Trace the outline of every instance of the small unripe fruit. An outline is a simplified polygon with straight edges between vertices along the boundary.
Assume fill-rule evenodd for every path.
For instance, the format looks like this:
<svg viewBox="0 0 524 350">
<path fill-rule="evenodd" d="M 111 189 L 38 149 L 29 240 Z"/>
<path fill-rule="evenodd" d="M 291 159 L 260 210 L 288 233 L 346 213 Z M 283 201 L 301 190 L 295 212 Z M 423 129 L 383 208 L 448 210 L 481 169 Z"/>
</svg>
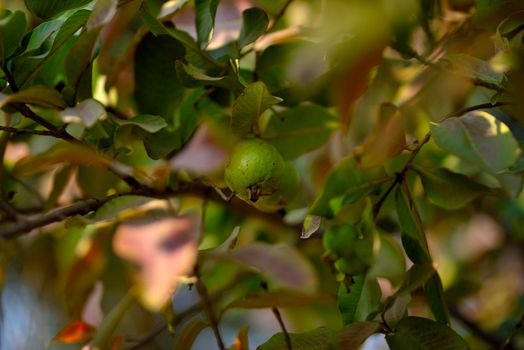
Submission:
<svg viewBox="0 0 524 350">
<path fill-rule="evenodd" d="M 283 177 L 285 166 L 285 161 L 275 147 L 259 138 L 240 142 L 235 148 L 232 154 L 228 165 L 225 170 L 225 180 L 230 189 L 235 192 L 238 197 L 246 201 L 253 202 L 257 202 L 259 198 L 266 196 L 270 196 L 278 190 Z"/>
<path fill-rule="evenodd" d="M 292 200 L 295 198 L 299 190 L 300 184 L 300 178 L 296 169 L 292 162 L 286 162 L 285 164 L 284 171 L 278 191 L 269 196 L 263 197 L 255 204 L 255 207 L 265 212 L 273 212 L 283 208 Z"/>
</svg>

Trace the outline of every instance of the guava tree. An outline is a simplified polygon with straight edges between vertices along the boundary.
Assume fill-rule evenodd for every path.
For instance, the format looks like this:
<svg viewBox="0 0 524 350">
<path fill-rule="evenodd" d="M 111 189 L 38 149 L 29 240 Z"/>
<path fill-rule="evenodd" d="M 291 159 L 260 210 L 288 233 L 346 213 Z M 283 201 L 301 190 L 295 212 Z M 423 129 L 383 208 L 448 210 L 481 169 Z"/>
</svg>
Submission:
<svg viewBox="0 0 524 350">
<path fill-rule="evenodd" d="M 524 3 L 520 0 L 78 0 L 4 0 L 0 2 L 0 200 L 0 349 L 249 349 L 271 350 L 356 349 L 518 349 L 524 346 L 521 328 L 524 321 L 524 198 L 522 192 L 524 118 Z"/>
</svg>

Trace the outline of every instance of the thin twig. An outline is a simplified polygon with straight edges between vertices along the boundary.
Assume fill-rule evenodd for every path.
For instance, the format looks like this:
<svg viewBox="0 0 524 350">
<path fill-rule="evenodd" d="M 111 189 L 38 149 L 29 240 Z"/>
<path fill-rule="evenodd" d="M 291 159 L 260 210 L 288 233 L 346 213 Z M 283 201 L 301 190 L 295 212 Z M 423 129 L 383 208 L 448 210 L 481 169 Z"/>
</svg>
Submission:
<svg viewBox="0 0 524 350">
<path fill-rule="evenodd" d="M 225 346 L 220 333 L 218 321 L 211 302 L 208 291 L 206 287 L 201 278 L 199 270 L 199 266 L 197 265 L 194 270 L 195 277 L 197 278 L 197 282 L 195 283 L 197 291 L 200 296 L 202 306 L 206 313 L 209 320 L 219 348 L 221 350 L 225 350 Z"/>
<path fill-rule="evenodd" d="M 376 203 L 373 207 L 373 216 L 375 219 L 378 215 L 383 204 L 395 187 L 401 183 L 416 157 L 419 153 L 424 145 L 430 140 L 431 136 L 431 131 L 429 131 L 417 146 L 412 152 L 409 158 L 400 172 L 396 174 L 396 178 Z M 501 106 L 508 105 L 508 103 L 500 102 L 495 103 L 485 103 L 472 106 L 464 108 L 454 112 L 450 113 L 443 117 L 440 121 L 453 117 L 460 116 L 469 112 L 477 110 L 496 108 Z"/>
<path fill-rule="evenodd" d="M 44 136 L 57 137 L 56 133 L 48 130 L 38 130 L 19 128 L 3 126 L 0 126 L 0 130 L 2 131 L 9 132 L 16 134 L 24 134 L 37 135 Z"/>
<path fill-rule="evenodd" d="M 272 307 L 271 309 L 277 320 L 284 336 L 284 337 L 286 344 L 288 350 L 293 350 L 292 343 L 291 339 L 284 322 L 283 321 L 281 314 L 277 307 Z M 268 285 L 264 282 L 261 283 L 262 288 L 266 291 L 268 290 Z"/>
<path fill-rule="evenodd" d="M 481 340 L 495 349 L 499 348 L 503 344 L 503 340 L 493 334 L 487 332 L 481 329 L 477 324 L 473 322 L 465 316 L 456 308 L 451 307 L 450 310 L 451 315 L 470 330 L 472 334 L 473 334 Z M 507 350 L 514 350 L 512 347 L 504 349 Z"/>
</svg>

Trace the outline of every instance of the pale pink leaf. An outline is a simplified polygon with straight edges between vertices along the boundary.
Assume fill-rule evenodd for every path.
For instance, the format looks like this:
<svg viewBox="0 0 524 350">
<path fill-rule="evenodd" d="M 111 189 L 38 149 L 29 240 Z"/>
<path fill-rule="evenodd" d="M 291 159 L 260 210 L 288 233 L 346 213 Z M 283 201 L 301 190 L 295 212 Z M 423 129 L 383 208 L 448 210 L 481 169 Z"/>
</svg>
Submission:
<svg viewBox="0 0 524 350">
<path fill-rule="evenodd" d="M 141 299 L 145 306 L 154 310 L 160 309 L 167 301 L 176 288 L 178 280 L 192 271 L 196 262 L 198 247 L 197 241 L 198 237 L 198 221 L 190 216 L 178 217 L 170 216 L 161 218 L 133 220 L 119 226 L 114 237 L 113 246 L 116 254 L 137 264 L 141 268 L 137 279 L 137 283 Z"/>
<path fill-rule="evenodd" d="M 314 291 L 317 284 L 317 277 L 315 272 L 309 261 L 295 248 L 285 244 L 278 244 L 274 245 L 260 242 L 256 242 L 238 247 L 226 252 L 218 252 L 211 255 L 212 257 L 234 261 L 251 269 L 263 275 L 276 284 L 282 287 L 296 289 L 304 291 Z"/>
</svg>

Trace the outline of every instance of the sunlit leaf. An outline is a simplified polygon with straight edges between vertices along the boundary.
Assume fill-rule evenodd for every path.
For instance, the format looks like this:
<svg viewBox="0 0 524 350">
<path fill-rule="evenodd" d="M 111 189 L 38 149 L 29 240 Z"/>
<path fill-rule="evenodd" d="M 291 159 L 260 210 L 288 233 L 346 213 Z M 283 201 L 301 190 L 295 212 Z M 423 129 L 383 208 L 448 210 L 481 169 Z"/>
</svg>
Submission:
<svg viewBox="0 0 524 350">
<path fill-rule="evenodd" d="M 324 108 L 314 105 L 309 105 L 289 109 L 272 116 L 260 126 L 262 138 L 277 148 L 285 159 L 294 159 L 303 154 L 311 151 L 323 145 L 328 139 L 332 132 L 337 126 L 336 118 Z"/>
<path fill-rule="evenodd" d="M 115 234 L 113 244 L 116 254 L 124 258 L 132 261 L 140 266 L 140 271 L 138 280 L 139 294 L 141 300 L 146 307 L 157 311 L 164 305 L 176 288 L 179 278 L 192 272 L 196 261 L 198 234 L 198 225 L 194 218 L 188 217 L 173 217 L 167 216 L 162 218 L 136 219 L 120 225 Z"/>
<path fill-rule="evenodd" d="M 129 195 L 115 198 L 111 200 L 106 203 L 95 212 L 90 218 L 95 221 L 108 220 L 113 220 L 124 214 L 126 210 L 136 208 L 152 200 L 152 198 L 143 196 Z"/>
<path fill-rule="evenodd" d="M 407 317 L 399 322 L 394 333 L 386 336 L 388 344 L 392 350 L 466 350 L 470 348 L 467 344 L 457 333 L 447 326 L 437 323 L 431 320 L 419 317 Z"/>
<path fill-rule="evenodd" d="M 110 165 L 109 161 L 90 148 L 79 143 L 57 143 L 46 151 L 37 155 L 25 158 L 18 162 L 12 172 L 18 176 L 29 176 L 49 169 L 49 167 L 55 164 L 66 162 L 74 164 L 82 164 L 91 166 L 106 167 Z"/>
<path fill-rule="evenodd" d="M 267 89 L 264 83 L 259 81 L 251 84 L 246 87 L 244 91 L 235 101 L 233 105 L 231 124 L 231 127 L 236 134 L 243 136 L 249 132 L 253 124 L 264 111 L 274 105 L 282 101 L 282 99 L 272 96 Z"/>
<path fill-rule="evenodd" d="M 416 166 L 416 170 L 420 175 L 425 192 L 429 199 L 436 205 L 445 209 L 458 209 L 466 205 L 483 194 L 488 192 L 488 188 L 475 182 L 462 174 L 455 173 L 443 168 L 430 169 Z"/>
<path fill-rule="evenodd" d="M 431 129 L 434 140 L 440 147 L 473 164 L 483 170 L 493 174 L 499 173 L 514 164 L 520 154 L 520 150 L 516 141 L 507 125 L 502 122 L 489 113 L 482 111 L 475 111 L 466 114 L 461 117 L 455 117 L 447 119 L 439 124 L 432 124 Z"/>
<path fill-rule="evenodd" d="M 452 55 L 447 55 L 442 59 L 446 64 L 451 65 L 451 68 L 460 74 L 463 74 L 472 79 L 480 79 L 487 82 L 495 84 L 500 84 L 503 78 L 503 74 L 494 70 L 489 63 L 476 57 L 465 54 L 450 54 Z"/>
<path fill-rule="evenodd" d="M 320 216 L 311 215 L 307 215 L 303 222 L 302 232 L 300 237 L 303 239 L 307 239 L 308 238 L 316 232 L 318 231 L 321 225 L 322 219 Z"/>
<path fill-rule="evenodd" d="M 55 90 L 55 89 L 40 85 L 36 85 L 9 95 L 0 94 L 0 108 L 10 103 L 23 103 L 32 104 L 59 109 L 65 108 L 66 105 L 62 98 L 61 94 Z"/>
<path fill-rule="evenodd" d="M 317 283 L 317 278 L 313 269 L 309 262 L 294 248 L 285 244 L 270 244 L 259 242 L 254 242 L 233 249 L 227 252 L 213 254 L 212 257 L 234 261 L 259 273 L 267 277 L 272 281 L 283 287 L 307 291 L 313 291 Z"/>
<path fill-rule="evenodd" d="M 93 126 L 97 121 L 103 117 L 106 113 L 104 106 L 99 102 L 93 99 L 88 99 L 81 102 L 74 107 L 69 107 L 60 112 L 60 115 L 64 123 L 78 123 L 82 124 L 87 127 Z"/>
<path fill-rule="evenodd" d="M 269 22 L 269 19 L 267 15 L 262 9 L 254 7 L 246 10 L 242 12 L 243 21 L 241 30 L 238 42 L 239 47 L 241 48 L 253 42 L 261 35 L 265 32 Z"/>
</svg>

